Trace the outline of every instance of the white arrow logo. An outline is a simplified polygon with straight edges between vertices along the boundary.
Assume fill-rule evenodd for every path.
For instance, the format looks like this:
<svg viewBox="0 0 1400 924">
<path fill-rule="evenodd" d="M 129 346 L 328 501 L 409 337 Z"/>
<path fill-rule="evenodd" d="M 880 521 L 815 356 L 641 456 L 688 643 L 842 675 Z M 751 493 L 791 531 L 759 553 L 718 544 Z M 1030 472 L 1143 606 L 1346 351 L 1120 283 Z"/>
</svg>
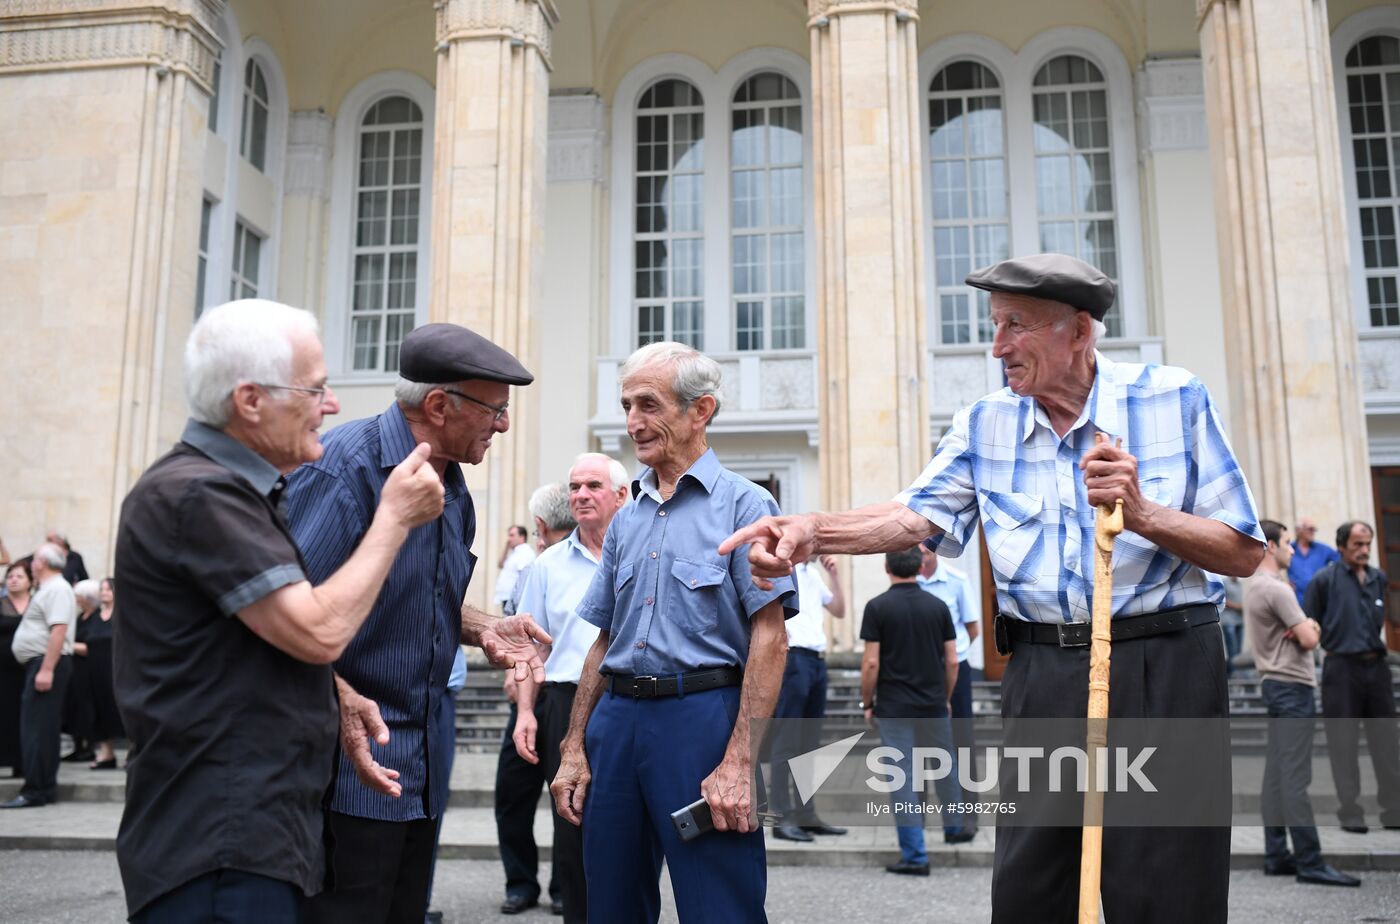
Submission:
<svg viewBox="0 0 1400 924">
<path fill-rule="evenodd" d="M 807 804 L 820 786 L 827 780 L 841 762 L 865 734 L 862 732 L 789 759 L 788 764 L 796 788 L 803 804 Z"/>
</svg>

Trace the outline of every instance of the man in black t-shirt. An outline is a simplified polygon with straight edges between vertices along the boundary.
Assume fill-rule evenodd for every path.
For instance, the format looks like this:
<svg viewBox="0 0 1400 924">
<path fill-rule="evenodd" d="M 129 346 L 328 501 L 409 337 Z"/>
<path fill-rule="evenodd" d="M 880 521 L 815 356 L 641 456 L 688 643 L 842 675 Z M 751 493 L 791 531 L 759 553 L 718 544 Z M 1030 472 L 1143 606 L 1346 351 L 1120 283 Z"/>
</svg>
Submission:
<svg viewBox="0 0 1400 924">
<path fill-rule="evenodd" d="M 957 677 L 956 635 L 949 609 L 939 598 L 924 592 L 915 581 L 923 559 L 918 546 L 886 555 L 886 570 L 892 584 L 889 590 L 867 602 L 860 635 L 865 644 L 861 673 L 862 708 L 867 722 L 877 717 L 883 745 L 896 749 L 900 755 L 887 772 L 893 783 L 900 783 L 890 793 L 892 812 L 896 822 L 902 860 L 886 869 L 897 874 L 927 876 L 929 867 L 923 832 L 925 814 L 920 811 L 924 784 L 916 781 L 911 757 L 914 748 L 939 748 L 947 754 L 947 773 L 935 781 L 939 802 L 946 804 L 960 801 L 957 764 L 949 715 L 949 698 Z M 963 831 L 961 813 L 943 811 L 944 835 L 946 843 L 965 843 L 975 835 Z"/>
</svg>

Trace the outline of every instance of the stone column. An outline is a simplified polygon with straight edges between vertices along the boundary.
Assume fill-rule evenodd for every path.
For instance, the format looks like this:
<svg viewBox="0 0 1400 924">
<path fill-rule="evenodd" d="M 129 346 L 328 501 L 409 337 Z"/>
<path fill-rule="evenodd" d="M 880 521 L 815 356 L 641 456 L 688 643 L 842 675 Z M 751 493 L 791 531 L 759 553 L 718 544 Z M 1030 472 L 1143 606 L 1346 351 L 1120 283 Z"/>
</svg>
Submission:
<svg viewBox="0 0 1400 924">
<path fill-rule="evenodd" d="M 1326 0 L 1197 0 L 1216 210 L 1227 354 L 1235 359 L 1231 376 L 1231 437 L 1251 483 L 1261 514 L 1291 525 L 1299 515 L 1311 515 L 1321 524 L 1336 524 L 1351 516 L 1371 518 L 1372 504 L 1353 312 L 1349 297 L 1348 249 Z"/>
<path fill-rule="evenodd" d="M 822 504 L 825 509 L 841 509 L 889 500 L 915 477 L 930 456 L 930 426 L 923 364 L 926 353 L 923 231 L 915 0 L 809 0 L 813 101 L 816 237 L 818 241 L 818 329 L 819 375 L 826 388 L 820 405 Z M 886 586 L 881 561 L 863 558 L 845 576 L 852 600 L 868 599 Z M 837 648 L 852 648 L 859 619 L 854 615 L 838 627 Z"/>
<path fill-rule="evenodd" d="M 321 315 L 327 237 L 333 121 L 323 110 L 295 110 L 289 119 L 286 164 L 283 190 L 281 248 L 278 299 Z"/>
<path fill-rule="evenodd" d="M 551 0 L 436 0 L 438 53 L 430 318 L 465 325 L 514 353 L 537 377 L 541 374 L 532 340 L 532 313 L 539 304 L 543 278 L 542 253 L 551 32 L 559 18 Z M 484 464 L 464 468 L 477 508 L 479 569 L 467 596 L 480 606 L 489 600 L 495 581 L 497 551 L 509 524 L 524 523 L 538 455 L 537 386 L 511 389 L 511 431 L 495 440 Z"/>
<path fill-rule="evenodd" d="M 0 5 L 0 238 L 0 312 L 11 335 L 0 375 L 8 401 L 0 402 L 4 468 L 14 474 L 3 495 L 4 538 L 16 554 L 27 553 L 48 527 L 65 530 L 97 575 L 109 570 L 113 535 L 121 500 L 144 468 L 178 437 L 185 416 L 181 362 L 184 338 L 193 320 L 204 140 L 222 0 L 104 0 L 100 3 L 18 0 Z"/>
</svg>

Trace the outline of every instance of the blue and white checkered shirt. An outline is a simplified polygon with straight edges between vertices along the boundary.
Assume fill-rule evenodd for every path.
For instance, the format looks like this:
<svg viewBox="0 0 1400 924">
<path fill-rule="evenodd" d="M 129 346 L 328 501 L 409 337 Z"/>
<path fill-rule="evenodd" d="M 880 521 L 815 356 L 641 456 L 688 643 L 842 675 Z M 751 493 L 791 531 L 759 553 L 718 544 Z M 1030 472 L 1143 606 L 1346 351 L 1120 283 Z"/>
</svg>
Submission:
<svg viewBox="0 0 1400 924">
<path fill-rule="evenodd" d="M 1220 522 L 1264 543 L 1254 502 L 1206 387 L 1187 371 L 1173 367 L 1112 362 L 1096 352 L 1097 372 L 1082 414 L 1062 440 L 1036 401 L 1003 389 L 958 412 L 925 471 L 895 499 L 924 516 L 943 532 L 928 543 L 941 555 L 958 557 L 980 518 L 986 539 L 1001 611 L 1011 618 L 1050 623 L 1089 620 L 1092 607 L 1094 509 L 1088 502 L 1079 461 L 1093 446 L 1096 431 L 1122 439 L 1124 450 L 1137 457 L 1141 492 L 1149 501 Z M 1203 602 L 1223 603 L 1223 586 L 1201 570 L 1131 531 L 1121 533 L 1114 549 L 1114 616 L 1131 616 Z"/>
</svg>

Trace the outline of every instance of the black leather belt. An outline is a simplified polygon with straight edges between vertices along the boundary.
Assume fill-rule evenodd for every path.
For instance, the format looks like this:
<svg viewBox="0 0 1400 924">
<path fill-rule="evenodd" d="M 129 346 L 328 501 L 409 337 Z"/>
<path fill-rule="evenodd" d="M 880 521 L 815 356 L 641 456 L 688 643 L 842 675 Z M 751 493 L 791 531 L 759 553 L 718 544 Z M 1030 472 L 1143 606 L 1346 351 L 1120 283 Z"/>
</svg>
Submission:
<svg viewBox="0 0 1400 924">
<path fill-rule="evenodd" d="M 1385 656 L 1385 652 L 1373 649 L 1365 652 L 1353 653 L 1342 653 L 1332 652 L 1328 654 L 1328 657 L 1339 657 L 1359 661 L 1363 663 L 1369 663 L 1377 661 Z"/>
<path fill-rule="evenodd" d="M 797 646 L 788 648 L 789 654 L 799 654 L 824 660 L 825 656 L 824 652 L 804 647 Z"/>
<path fill-rule="evenodd" d="M 1111 625 L 1111 639 L 1115 641 L 1149 637 L 1178 631 L 1219 621 L 1219 610 L 1212 604 L 1198 604 L 1138 616 L 1114 618 Z M 998 643 L 1004 639 L 1010 643 L 1002 653 L 1009 653 L 1016 643 L 1053 644 L 1063 648 L 1090 646 L 1092 639 L 1092 625 L 1088 622 L 1060 623 L 1056 624 L 1031 622 L 998 616 Z"/>
<path fill-rule="evenodd" d="M 695 671 L 678 674 L 633 676 L 614 674 L 608 675 L 608 688 L 613 694 L 635 698 L 652 698 L 677 696 L 714 689 L 740 685 L 743 678 L 742 670 L 733 666 Z"/>
</svg>

